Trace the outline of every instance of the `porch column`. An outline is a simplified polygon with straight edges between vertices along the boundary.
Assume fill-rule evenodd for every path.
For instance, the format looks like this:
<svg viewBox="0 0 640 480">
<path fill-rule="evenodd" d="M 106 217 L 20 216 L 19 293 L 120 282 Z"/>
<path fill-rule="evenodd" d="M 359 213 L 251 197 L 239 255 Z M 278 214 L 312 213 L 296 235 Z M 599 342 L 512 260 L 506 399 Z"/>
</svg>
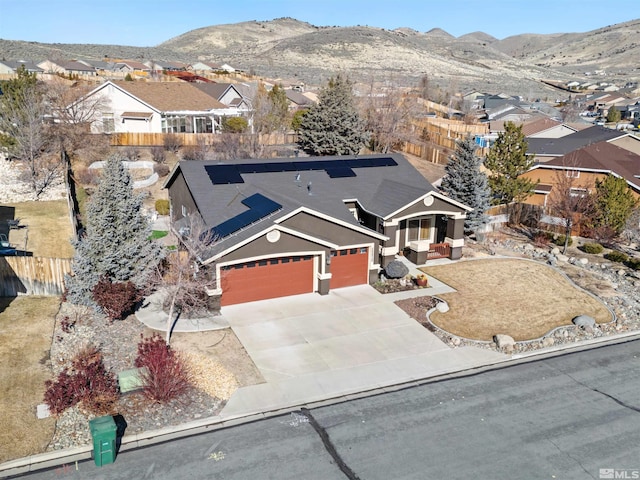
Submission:
<svg viewBox="0 0 640 480">
<path fill-rule="evenodd" d="M 382 246 L 380 254 L 380 263 L 382 268 L 395 259 L 395 256 L 398 252 L 400 248 L 396 243 L 396 235 L 399 227 L 396 223 L 391 225 L 384 225 L 384 235 L 388 236 L 389 239 L 381 243 Z"/>
<path fill-rule="evenodd" d="M 446 242 L 450 244 L 451 248 L 450 259 L 455 260 L 460 259 L 462 255 L 462 248 L 464 244 L 464 223 L 466 216 L 462 215 L 462 216 L 449 217 L 447 224 L 447 231 Z"/>
</svg>

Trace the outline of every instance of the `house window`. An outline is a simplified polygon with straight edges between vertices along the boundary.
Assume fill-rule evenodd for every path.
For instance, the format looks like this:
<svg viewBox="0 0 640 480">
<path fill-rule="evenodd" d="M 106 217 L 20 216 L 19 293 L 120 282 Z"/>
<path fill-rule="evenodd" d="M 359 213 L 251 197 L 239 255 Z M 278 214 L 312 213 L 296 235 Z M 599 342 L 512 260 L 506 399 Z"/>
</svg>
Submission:
<svg viewBox="0 0 640 480">
<path fill-rule="evenodd" d="M 183 217 L 187 217 L 187 210 L 185 206 L 183 204 L 181 207 L 181 213 Z"/>
<path fill-rule="evenodd" d="M 566 170 L 566 177 L 569 178 L 579 178 L 580 176 L 580 171 L 578 170 L 573 169 L 571 170 Z"/>
<path fill-rule="evenodd" d="M 177 117 L 165 117 L 163 120 L 163 133 L 183 133 L 187 132 L 186 118 L 182 117 Z"/>
<path fill-rule="evenodd" d="M 431 218 L 421 218 L 419 219 L 413 219 L 408 221 L 408 241 L 431 240 Z"/>
<path fill-rule="evenodd" d="M 209 117 L 195 117 L 195 133 L 213 133 L 213 128 L 212 119 Z"/>
<path fill-rule="evenodd" d="M 577 197 L 582 198 L 587 196 L 588 194 L 588 190 L 583 188 L 571 188 L 570 191 L 570 196 L 573 197 Z"/>
<path fill-rule="evenodd" d="M 115 124 L 113 114 L 109 113 L 103 113 L 102 116 L 103 132 L 106 133 L 113 133 L 115 130 Z"/>
</svg>

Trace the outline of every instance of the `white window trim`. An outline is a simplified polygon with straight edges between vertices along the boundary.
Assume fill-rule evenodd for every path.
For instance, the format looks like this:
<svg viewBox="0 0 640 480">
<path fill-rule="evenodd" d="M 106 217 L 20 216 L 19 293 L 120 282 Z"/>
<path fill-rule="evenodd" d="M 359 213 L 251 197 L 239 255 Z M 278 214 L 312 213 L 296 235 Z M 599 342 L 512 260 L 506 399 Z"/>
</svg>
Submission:
<svg viewBox="0 0 640 480">
<path fill-rule="evenodd" d="M 409 245 L 410 242 L 415 241 L 427 241 L 430 243 L 434 243 L 435 229 L 435 219 L 433 215 L 428 216 L 424 216 L 412 218 L 407 219 L 405 234 L 405 245 Z M 428 220 L 430 222 L 429 231 L 429 238 L 427 238 L 416 240 L 410 240 L 409 237 L 410 232 L 409 223 L 416 220 L 420 221 L 424 220 Z"/>
</svg>

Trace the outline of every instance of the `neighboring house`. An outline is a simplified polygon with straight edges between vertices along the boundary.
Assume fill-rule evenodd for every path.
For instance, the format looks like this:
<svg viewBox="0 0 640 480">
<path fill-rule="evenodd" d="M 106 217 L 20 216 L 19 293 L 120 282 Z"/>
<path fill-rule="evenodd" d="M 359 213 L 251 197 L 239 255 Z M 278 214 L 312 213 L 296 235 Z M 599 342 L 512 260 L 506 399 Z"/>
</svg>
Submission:
<svg viewBox="0 0 640 480">
<path fill-rule="evenodd" d="M 81 75 L 96 76 L 97 73 L 95 68 L 79 61 L 71 60 L 58 61 L 46 60 L 37 64 L 46 73 L 52 73 L 70 75 Z"/>
<path fill-rule="evenodd" d="M 601 141 L 571 152 L 565 155 L 537 165 L 521 176 L 537 182 L 534 194 L 527 199 L 524 203 L 547 206 L 554 187 L 559 181 L 558 175 L 565 175 L 573 179 L 573 187 L 576 191 L 576 194 L 591 193 L 595 187 L 596 180 L 601 180 L 609 174 L 624 178 L 636 197 L 640 199 L 640 155 L 606 141 Z"/>
<path fill-rule="evenodd" d="M 523 134 L 528 138 L 560 138 L 575 133 L 577 129 L 553 119 L 546 117 L 542 117 L 530 121 L 523 124 L 522 129 Z"/>
<path fill-rule="evenodd" d="M 249 103 L 242 93 L 239 86 L 229 83 L 218 83 L 213 82 L 209 83 L 200 83 L 195 86 L 205 93 L 214 98 L 223 104 L 230 107 L 246 109 L 250 108 Z"/>
<path fill-rule="evenodd" d="M 173 71 L 187 71 L 188 65 L 181 62 L 165 61 L 147 61 L 143 62 L 152 72 Z"/>
<path fill-rule="evenodd" d="M 287 89 L 285 91 L 287 98 L 289 102 L 289 110 L 292 111 L 307 109 L 316 103 L 299 91 Z"/>
<path fill-rule="evenodd" d="M 198 214 L 218 239 L 202 257 L 205 265 L 215 265 L 216 294 L 221 294 L 222 306 L 282 296 L 315 292 L 326 294 L 333 289 L 377 281 L 380 269 L 403 253 L 416 263 L 423 264 L 430 258 L 460 258 L 464 240 L 463 229 L 466 213 L 471 209 L 441 194 L 402 155 L 384 155 L 318 157 L 287 159 L 251 159 L 222 163 L 215 161 L 188 161 L 177 164 L 165 183 L 171 204 L 172 225 L 175 231 L 188 235 L 188 215 Z"/>
<path fill-rule="evenodd" d="M 90 67 L 93 67 L 97 73 L 97 74 L 101 75 L 110 74 L 113 70 L 114 64 L 109 62 L 104 61 L 88 60 L 78 60 L 79 62 L 84 64 Z"/>
<path fill-rule="evenodd" d="M 227 64 L 221 64 L 210 62 L 195 62 L 188 67 L 192 70 L 204 72 L 219 71 L 224 71 L 228 73 L 232 73 L 237 70 L 231 66 Z"/>
<path fill-rule="evenodd" d="M 599 126 L 593 126 L 559 138 L 527 138 L 528 146 L 527 154 L 535 157 L 535 162 L 540 163 L 544 163 L 556 158 L 561 157 L 573 151 L 594 143 L 605 141 L 613 141 L 629 135 L 630 134 Z"/>
<path fill-rule="evenodd" d="M 146 75 L 152 70 L 146 65 L 144 63 L 132 60 L 120 60 L 114 64 L 112 69 L 116 72 Z"/>
<path fill-rule="evenodd" d="M 85 101 L 89 104 L 95 95 L 102 97 L 104 103 L 93 122 L 91 129 L 92 133 L 214 133 L 218 131 L 223 118 L 231 116 L 239 116 L 245 113 L 241 109 L 229 107 L 197 88 L 195 84 L 184 82 L 174 82 L 108 81 L 92 90 L 75 104 Z"/>
<path fill-rule="evenodd" d="M 0 60 L 0 74 L 15 74 L 20 67 L 24 67 L 28 73 L 43 73 L 43 70 L 34 63 L 30 61 L 20 61 Z"/>
</svg>

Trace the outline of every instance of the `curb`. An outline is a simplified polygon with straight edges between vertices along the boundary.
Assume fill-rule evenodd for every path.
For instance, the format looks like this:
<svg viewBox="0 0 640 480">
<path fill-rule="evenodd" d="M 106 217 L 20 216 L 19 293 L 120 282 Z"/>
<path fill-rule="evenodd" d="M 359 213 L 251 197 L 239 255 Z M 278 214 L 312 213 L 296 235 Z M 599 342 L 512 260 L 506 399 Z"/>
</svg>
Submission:
<svg viewBox="0 0 640 480">
<path fill-rule="evenodd" d="M 522 354 L 517 354 L 495 362 L 435 374 L 431 376 L 399 383 L 386 385 L 312 401 L 306 403 L 288 405 L 261 412 L 251 412 L 226 417 L 224 414 L 175 426 L 123 437 L 118 455 L 122 452 L 137 449 L 186 437 L 228 428 L 290 413 L 304 408 L 311 409 L 334 405 L 349 401 L 411 388 L 441 380 L 455 378 L 492 369 L 496 367 L 508 366 L 543 357 L 551 357 L 563 353 L 575 353 L 600 344 L 616 344 L 626 340 L 631 341 L 640 339 L 640 332 L 632 331 L 583 341 L 568 345 L 550 347 Z M 93 446 L 83 446 L 74 448 L 38 454 L 0 464 L 0 478 L 22 475 L 40 470 L 91 459 L 93 450 Z"/>
</svg>

